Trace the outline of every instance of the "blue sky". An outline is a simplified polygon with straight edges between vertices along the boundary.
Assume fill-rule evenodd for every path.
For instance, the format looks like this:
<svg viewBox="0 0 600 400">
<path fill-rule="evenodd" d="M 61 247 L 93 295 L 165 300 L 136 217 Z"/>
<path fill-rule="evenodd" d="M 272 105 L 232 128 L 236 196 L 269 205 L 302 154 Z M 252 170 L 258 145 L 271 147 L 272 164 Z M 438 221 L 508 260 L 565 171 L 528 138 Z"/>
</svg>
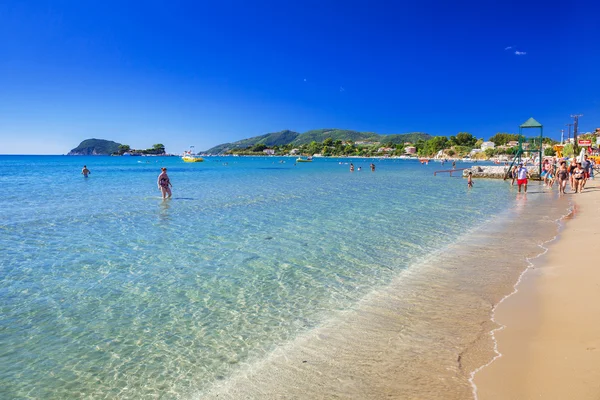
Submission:
<svg viewBox="0 0 600 400">
<path fill-rule="evenodd" d="M 464 130 L 486 139 L 499 131 L 513 132 L 531 115 L 544 125 L 545 134 L 557 139 L 573 113 L 581 113 L 580 132 L 600 127 L 600 27 L 597 22 L 600 3 L 589 1 L 551 2 L 505 1 L 305 1 L 301 2 L 227 1 L 15 1 L 0 1 L 0 154 L 64 154 L 87 138 L 109 139 L 141 149 L 163 142 L 170 152 L 179 153 L 193 144 L 198 151 L 222 143 L 285 129 L 301 132 L 319 128 L 340 128 L 388 133 L 425 132 L 435 135 L 452 135 Z"/>
</svg>

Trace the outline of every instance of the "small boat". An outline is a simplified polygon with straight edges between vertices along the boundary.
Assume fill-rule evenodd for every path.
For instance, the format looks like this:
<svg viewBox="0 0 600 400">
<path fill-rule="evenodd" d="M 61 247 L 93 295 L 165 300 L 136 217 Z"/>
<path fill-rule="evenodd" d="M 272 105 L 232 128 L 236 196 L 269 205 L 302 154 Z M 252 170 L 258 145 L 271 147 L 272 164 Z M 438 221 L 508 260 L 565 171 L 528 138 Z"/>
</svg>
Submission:
<svg viewBox="0 0 600 400">
<path fill-rule="evenodd" d="M 296 162 L 313 162 L 312 157 L 310 157 L 304 158 L 300 157 L 296 159 Z"/>
<path fill-rule="evenodd" d="M 181 159 L 185 162 L 203 162 L 204 160 L 203 158 L 197 155 L 193 155 L 189 154 L 190 155 L 184 155 Z"/>
<path fill-rule="evenodd" d="M 184 152 L 182 158 L 183 162 L 203 162 L 204 160 L 203 158 L 193 153 L 194 146 L 190 146 L 190 150 Z"/>
</svg>

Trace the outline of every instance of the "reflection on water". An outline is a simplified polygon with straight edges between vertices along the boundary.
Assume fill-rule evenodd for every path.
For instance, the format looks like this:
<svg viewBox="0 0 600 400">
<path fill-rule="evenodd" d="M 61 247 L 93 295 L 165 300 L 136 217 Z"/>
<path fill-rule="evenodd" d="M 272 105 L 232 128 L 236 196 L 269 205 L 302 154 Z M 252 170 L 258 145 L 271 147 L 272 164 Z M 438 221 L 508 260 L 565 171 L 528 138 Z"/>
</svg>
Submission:
<svg viewBox="0 0 600 400">
<path fill-rule="evenodd" d="M 171 199 L 163 199 L 160 204 L 159 207 L 159 220 L 164 223 L 169 222 L 171 218 L 170 219 L 170 215 L 169 211 L 171 207 Z"/>
</svg>

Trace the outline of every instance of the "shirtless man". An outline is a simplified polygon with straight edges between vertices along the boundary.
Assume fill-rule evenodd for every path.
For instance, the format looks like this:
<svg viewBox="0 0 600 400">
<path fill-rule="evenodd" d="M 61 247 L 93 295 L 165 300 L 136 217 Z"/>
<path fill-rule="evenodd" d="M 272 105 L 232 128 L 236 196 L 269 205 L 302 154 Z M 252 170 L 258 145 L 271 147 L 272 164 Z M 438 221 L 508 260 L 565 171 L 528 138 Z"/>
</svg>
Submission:
<svg viewBox="0 0 600 400">
<path fill-rule="evenodd" d="M 85 164 L 82 170 L 81 174 L 84 175 L 85 178 L 87 178 L 90 173 L 91 175 L 91 172 L 87 167 Z"/>
</svg>

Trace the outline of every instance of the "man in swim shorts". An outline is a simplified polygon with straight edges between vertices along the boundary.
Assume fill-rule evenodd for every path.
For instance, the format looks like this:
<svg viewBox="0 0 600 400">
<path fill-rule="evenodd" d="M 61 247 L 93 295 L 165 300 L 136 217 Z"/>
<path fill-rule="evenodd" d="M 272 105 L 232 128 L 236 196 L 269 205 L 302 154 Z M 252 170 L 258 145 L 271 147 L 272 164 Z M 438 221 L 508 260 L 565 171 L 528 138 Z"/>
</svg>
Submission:
<svg viewBox="0 0 600 400">
<path fill-rule="evenodd" d="M 521 192 L 521 187 L 524 186 L 524 191 L 526 194 L 527 190 L 528 178 L 530 177 L 527 168 L 523 167 L 523 163 L 519 163 L 517 171 L 517 179 L 518 191 Z"/>
<path fill-rule="evenodd" d="M 86 179 L 90 173 L 91 175 L 91 172 L 87 167 L 85 164 L 82 170 L 81 174 L 83 174 Z"/>
</svg>

